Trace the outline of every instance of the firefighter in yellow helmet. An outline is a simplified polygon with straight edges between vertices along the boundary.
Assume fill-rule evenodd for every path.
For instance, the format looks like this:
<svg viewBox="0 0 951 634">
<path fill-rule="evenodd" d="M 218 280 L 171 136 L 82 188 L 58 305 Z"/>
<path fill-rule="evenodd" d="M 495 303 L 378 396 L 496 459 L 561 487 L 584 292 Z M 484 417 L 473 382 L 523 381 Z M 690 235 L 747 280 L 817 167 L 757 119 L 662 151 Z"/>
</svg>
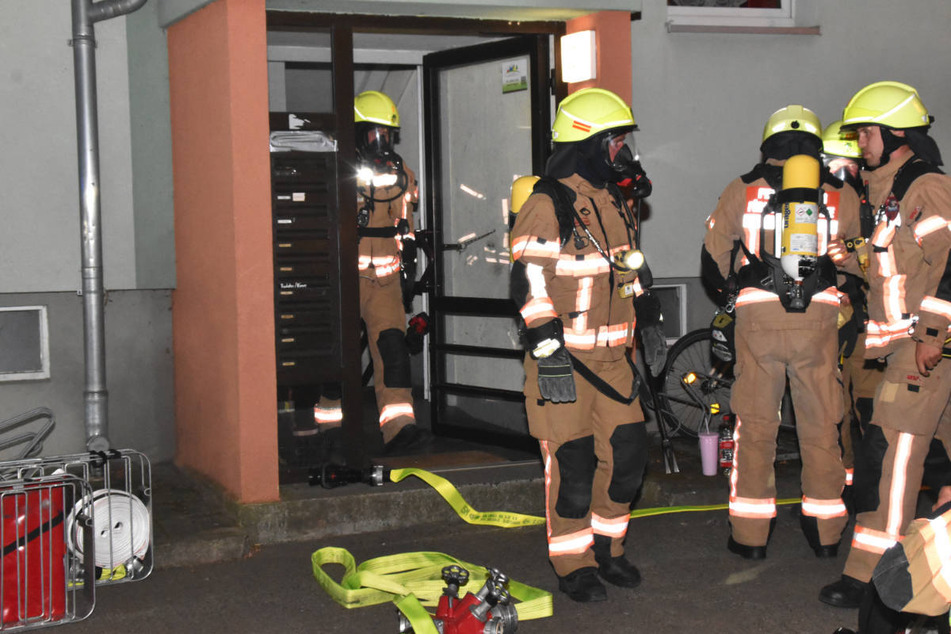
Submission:
<svg viewBox="0 0 951 634">
<path fill-rule="evenodd" d="M 884 365 L 875 359 L 865 359 L 864 355 L 867 308 L 866 296 L 868 287 L 864 276 L 847 273 L 840 280 L 839 288 L 844 295 L 839 316 L 839 359 L 843 385 L 844 415 L 840 430 L 843 464 L 846 470 L 846 486 L 843 497 L 850 506 L 858 443 L 870 422 L 873 398 L 883 375 Z M 835 240 L 829 249 L 839 257 L 845 257 L 849 250 L 854 250 L 870 238 L 873 227 L 872 212 L 864 192 L 864 185 L 859 176 L 863 156 L 854 130 L 842 130 L 842 121 L 838 120 L 825 128 L 822 135 L 822 161 L 832 174 L 853 188 L 860 199 L 860 219 L 861 235 L 857 236 L 847 245 Z M 864 256 L 860 268 L 866 270 L 868 263 Z"/>
<path fill-rule="evenodd" d="M 948 265 L 951 246 L 951 179 L 939 171 L 940 152 L 928 132 L 932 119 L 913 86 L 887 80 L 867 86 L 854 95 L 844 110 L 843 128 L 856 130 L 866 166 L 862 173 L 876 221 L 868 249 L 868 312 L 865 357 L 886 359 L 885 374 L 875 396 L 871 421 L 859 452 L 869 467 L 856 467 L 856 523 L 851 548 L 841 579 L 821 589 L 819 600 L 838 607 L 857 608 L 867 593 L 868 583 L 882 552 L 900 540 L 914 515 L 926 457 L 933 438 L 943 441 L 946 450 L 951 439 L 951 417 L 946 409 L 951 393 L 951 365 L 940 362 L 951 322 L 951 269 Z"/>
<path fill-rule="evenodd" d="M 405 337 L 407 322 L 405 313 L 412 310 L 412 290 L 416 272 L 416 253 L 413 212 L 419 202 L 415 175 L 395 151 L 400 125 L 399 113 L 392 99 L 382 92 L 366 90 L 355 97 L 354 108 L 357 158 L 358 214 L 357 218 L 360 313 L 365 325 L 374 374 L 374 386 L 385 453 L 392 454 L 417 449 L 429 440 L 427 433 L 416 425 L 411 389 L 410 359 Z M 320 430 L 339 428 L 342 419 L 338 393 L 322 397 L 315 408 L 315 418 Z"/>
<path fill-rule="evenodd" d="M 637 249 L 635 218 L 616 183 L 633 182 L 637 197 L 649 195 L 650 185 L 628 140 L 636 125 L 630 106 L 609 90 L 591 88 L 578 91 L 560 103 L 552 129 L 554 149 L 543 176 L 517 215 L 512 232 L 512 294 L 524 322 L 526 407 L 531 434 L 539 440 L 545 466 L 548 554 L 562 591 L 579 603 L 606 600 L 606 589 L 599 579 L 630 589 L 640 584 L 640 573 L 623 555 L 631 505 L 640 487 L 647 458 L 648 441 L 636 387 L 631 351 L 637 334 L 645 348 L 645 361 L 655 373 L 662 367 L 666 353 L 659 303 L 647 290 L 649 271 L 621 263 L 622 256 Z"/>
<path fill-rule="evenodd" d="M 764 559 L 777 512 L 773 465 L 783 395 L 788 381 L 795 410 L 802 465 L 802 499 L 800 521 L 806 539 L 818 557 L 834 557 L 849 515 L 840 496 L 845 478 L 838 443 L 838 427 L 843 409 L 836 354 L 838 301 L 836 266 L 826 250 L 831 237 L 859 235 L 858 199 L 854 191 L 819 167 L 822 127 L 815 113 L 800 105 L 789 105 L 771 114 L 766 124 L 760 149 L 763 159 L 751 171 L 728 184 L 709 218 L 701 256 L 703 278 L 722 305 L 735 304 L 735 378 L 730 407 L 736 414 L 734 463 L 730 474 L 729 513 L 731 532 L 727 549 L 747 559 Z M 790 225 L 777 237 L 775 229 L 786 222 Z"/>
</svg>

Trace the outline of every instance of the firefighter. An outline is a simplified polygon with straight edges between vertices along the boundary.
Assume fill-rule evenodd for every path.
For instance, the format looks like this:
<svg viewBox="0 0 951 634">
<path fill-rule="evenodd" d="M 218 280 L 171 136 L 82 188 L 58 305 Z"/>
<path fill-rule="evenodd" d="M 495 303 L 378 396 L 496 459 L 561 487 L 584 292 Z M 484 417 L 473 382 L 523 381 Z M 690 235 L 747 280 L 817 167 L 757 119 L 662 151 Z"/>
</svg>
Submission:
<svg viewBox="0 0 951 634">
<path fill-rule="evenodd" d="M 869 310 L 865 356 L 886 359 L 885 373 L 874 400 L 871 423 L 860 448 L 871 469 L 865 475 L 875 481 L 874 494 L 863 508 L 859 508 L 851 548 L 841 579 L 820 589 L 819 600 L 837 607 L 858 608 L 881 553 L 900 540 L 915 511 L 926 456 L 933 437 L 948 445 L 951 419 L 946 409 L 951 391 L 951 364 L 940 363 L 951 320 L 951 267 L 947 266 L 951 241 L 951 180 L 937 169 L 941 162 L 939 148 L 928 134 L 932 119 L 915 89 L 905 84 L 887 81 L 868 85 L 853 96 L 844 111 L 843 128 L 856 130 L 866 166 L 863 171 L 876 223 L 868 248 Z"/>
<path fill-rule="evenodd" d="M 731 530 L 727 549 L 747 559 L 764 559 L 777 512 L 773 465 L 780 418 L 780 408 L 788 377 L 795 413 L 802 465 L 802 499 L 800 521 L 805 536 L 818 557 L 834 557 L 849 515 L 840 496 L 845 476 L 839 448 L 837 427 L 842 415 L 842 391 L 836 357 L 839 300 L 835 266 L 826 251 L 830 236 L 858 236 L 858 198 L 853 190 L 819 167 L 821 124 L 814 113 L 800 105 L 788 105 L 772 114 L 765 125 L 761 147 L 762 161 L 750 172 L 732 181 L 722 193 L 717 206 L 707 221 L 707 230 L 701 255 L 703 278 L 720 297 L 735 296 L 736 324 L 735 331 L 736 363 L 730 408 L 737 414 L 734 459 L 730 477 L 729 514 Z M 776 212 L 791 210 L 797 217 L 804 198 L 808 199 L 819 219 L 812 222 L 814 255 L 797 261 L 801 281 L 793 278 L 776 252 L 774 226 L 783 222 Z M 781 189 L 787 171 L 793 184 L 793 166 L 810 166 L 814 187 Z M 784 229 L 783 242 L 798 237 Z"/>
<path fill-rule="evenodd" d="M 366 329 L 368 345 L 373 365 L 374 386 L 385 453 L 392 454 L 420 448 L 429 440 L 428 434 L 416 424 L 411 390 L 410 355 L 405 341 L 406 323 L 404 308 L 411 305 L 416 269 L 416 252 L 413 213 L 419 200 L 415 175 L 396 152 L 400 123 L 398 110 L 391 98 L 379 91 L 364 91 L 353 101 L 357 156 L 358 214 L 357 219 L 360 314 Z M 314 414 L 319 430 L 331 432 L 342 424 L 338 389 L 336 393 L 324 394 L 315 406 Z"/>
<path fill-rule="evenodd" d="M 868 260 L 864 257 L 859 267 L 863 275 L 845 274 L 845 281 L 838 286 L 844 295 L 839 315 L 839 360 L 843 385 L 844 414 L 840 430 L 843 465 L 846 470 L 846 487 L 842 497 L 850 503 L 856 462 L 855 447 L 869 424 L 875 391 L 883 375 L 884 365 L 874 359 L 864 359 L 865 323 L 867 319 L 867 283 L 864 275 Z M 838 120 L 825 128 L 822 135 L 822 162 L 831 173 L 854 189 L 860 200 L 860 235 L 854 237 L 848 246 L 837 241 L 830 245 L 831 252 L 842 257 L 870 238 L 873 225 L 872 212 L 864 193 L 864 185 L 859 177 L 862 158 L 855 131 L 843 132 L 841 128 L 842 121 Z"/>
<path fill-rule="evenodd" d="M 649 273 L 624 257 L 637 249 L 635 219 L 616 183 L 633 180 L 637 197 L 649 194 L 650 184 L 628 142 L 636 126 L 631 109 L 616 93 L 593 87 L 576 92 L 561 102 L 552 129 L 554 149 L 543 176 L 518 214 L 512 232 L 512 294 L 525 325 L 525 400 L 530 432 L 539 441 L 545 467 L 548 556 L 559 579 L 559 589 L 577 602 L 605 601 L 606 589 L 599 579 L 627 589 L 640 584 L 640 572 L 623 556 L 630 509 L 641 484 L 647 458 L 648 441 L 630 351 L 637 331 L 645 350 L 645 360 L 655 374 L 662 367 L 666 352 L 659 301 L 643 287 Z"/>
</svg>

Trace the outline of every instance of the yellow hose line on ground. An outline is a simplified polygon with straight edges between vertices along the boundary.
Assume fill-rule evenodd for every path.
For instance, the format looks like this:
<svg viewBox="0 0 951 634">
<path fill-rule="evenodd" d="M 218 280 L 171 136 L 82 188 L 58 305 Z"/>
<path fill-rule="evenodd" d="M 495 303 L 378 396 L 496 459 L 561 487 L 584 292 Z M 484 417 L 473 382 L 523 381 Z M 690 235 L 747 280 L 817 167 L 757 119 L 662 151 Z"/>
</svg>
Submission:
<svg viewBox="0 0 951 634">
<path fill-rule="evenodd" d="M 445 587 L 441 570 L 448 565 L 458 565 L 470 572 L 469 582 L 459 590 L 460 597 L 469 592 L 477 593 L 488 577 L 487 569 L 438 552 L 415 552 L 386 556 L 368 560 L 357 566 L 354 557 L 345 549 L 326 547 L 312 553 L 313 574 L 319 585 L 338 603 L 346 608 L 366 607 L 392 601 L 411 623 L 416 634 L 438 634 L 426 607 L 435 607 Z M 510 528 L 545 524 L 545 517 L 502 511 L 480 512 L 470 506 L 451 482 L 423 469 L 405 468 L 391 470 L 390 478 L 395 483 L 413 475 L 429 484 L 465 522 L 475 525 L 487 525 Z M 507 585 L 511 596 L 518 601 L 515 605 L 520 621 L 552 616 L 552 598 L 549 592 L 510 580 Z M 728 504 L 634 509 L 630 514 L 631 519 L 671 513 L 728 510 Z M 335 582 L 323 568 L 330 563 L 344 567 L 344 573 L 340 582 Z M 799 503 L 799 498 L 777 500 L 778 506 Z"/>
<path fill-rule="evenodd" d="M 468 592 L 477 593 L 489 576 L 487 569 L 438 552 L 415 552 L 386 556 L 368 560 L 357 566 L 354 558 L 346 549 L 326 547 L 312 553 L 312 569 L 318 584 L 338 603 L 347 608 L 365 607 L 392 601 L 410 621 L 416 634 L 436 634 L 430 615 L 423 606 L 435 607 L 446 586 L 442 578 L 442 569 L 449 565 L 457 565 L 469 571 L 469 582 L 458 591 L 461 597 Z M 549 592 L 510 579 L 506 587 L 514 600 L 520 622 L 552 615 L 552 598 Z M 344 573 L 340 582 L 335 582 L 323 568 L 329 564 L 343 565 Z"/>
<path fill-rule="evenodd" d="M 393 482 L 398 482 L 410 476 L 415 476 L 427 483 L 450 505 L 463 521 L 476 525 L 489 525 L 509 528 L 545 524 L 545 517 L 508 512 L 481 512 L 474 509 L 467 503 L 452 483 L 438 475 L 418 468 L 393 469 L 390 477 Z M 727 503 L 721 504 L 689 506 L 659 507 L 632 510 L 630 514 L 631 519 L 679 512 L 697 512 L 729 509 Z M 777 500 L 778 505 L 796 504 L 801 501 L 797 498 Z"/>
</svg>

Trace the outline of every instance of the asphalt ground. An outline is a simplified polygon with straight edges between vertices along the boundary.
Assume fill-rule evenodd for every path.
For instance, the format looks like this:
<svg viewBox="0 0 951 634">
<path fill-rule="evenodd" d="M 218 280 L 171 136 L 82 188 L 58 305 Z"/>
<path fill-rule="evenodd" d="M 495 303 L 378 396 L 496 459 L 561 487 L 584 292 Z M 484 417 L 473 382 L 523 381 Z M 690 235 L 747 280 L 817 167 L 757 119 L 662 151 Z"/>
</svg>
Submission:
<svg viewBox="0 0 951 634">
<path fill-rule="evenodd" d="M 766 560 L 750 562 L 726 551 L 728 531 L 727 511 L 675 512 L 632 520 L 628 536 L 627 554 L 643 573 L 643 584 L 633 591 L 609 586 L 607 602 L 578 605 L 557 592 L 557 581 L 547 561 L 544 526 L 509 529 L 471 526 L 456 518 L 385 531 L 288 542 L 250 548 L 241 558 L 195 565 L 159 566 L 145 580 L 97 588 L 96 609 L 87 619 L 70 624 L 68 632 L 247 632 L 398 633 L 397 610 L 391 603 L 348 610 L 334 602 L 314 580 L 310 555 L 319 548 L 331 546 L 347 549 L 359 563 L 377 557 L 415 551 L 436 551 L 482 566 L 498 568 L 514 580 L 553 592 L 554 614 L 550 617 L 518 623 L 522 634 L 575 634 L 579 632 L 685 633 L 830 633 L 840 626 L 855 627 L 856 611 L 833 608 L 817 601 L 819 588 L 839 577 L 851 532 L 846 533 L 839 559 L 817 560 L 798 528 L 798 505 L 781 506 Z M 781 464 L 776 472 L 780 498 L 798 496 L 798 461 Z M 725 492 L 725 477 L 691 480 Z M 338 582 L 344 570 L 332 564 L 327 570 Z M 674 482 L 677 477 L 659 474 L 656 480 Z"/>
</svg>

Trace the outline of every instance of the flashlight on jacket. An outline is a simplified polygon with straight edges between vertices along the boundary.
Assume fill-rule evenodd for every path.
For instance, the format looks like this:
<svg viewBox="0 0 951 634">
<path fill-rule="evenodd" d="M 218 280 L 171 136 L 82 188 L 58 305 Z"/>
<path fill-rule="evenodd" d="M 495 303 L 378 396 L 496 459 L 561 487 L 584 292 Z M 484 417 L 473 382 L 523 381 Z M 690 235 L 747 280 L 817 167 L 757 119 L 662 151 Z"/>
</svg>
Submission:
<svg viewBox="0 0 951 634">
<path fill-rule="evenodd" d="M 645 264 L 645 258 L 642 252 L 638 249 L 631 249 L 614 254 L 614 261 L 617 266 L 623 270 L 628 271 L 637 271 Z"/>
</svg>

